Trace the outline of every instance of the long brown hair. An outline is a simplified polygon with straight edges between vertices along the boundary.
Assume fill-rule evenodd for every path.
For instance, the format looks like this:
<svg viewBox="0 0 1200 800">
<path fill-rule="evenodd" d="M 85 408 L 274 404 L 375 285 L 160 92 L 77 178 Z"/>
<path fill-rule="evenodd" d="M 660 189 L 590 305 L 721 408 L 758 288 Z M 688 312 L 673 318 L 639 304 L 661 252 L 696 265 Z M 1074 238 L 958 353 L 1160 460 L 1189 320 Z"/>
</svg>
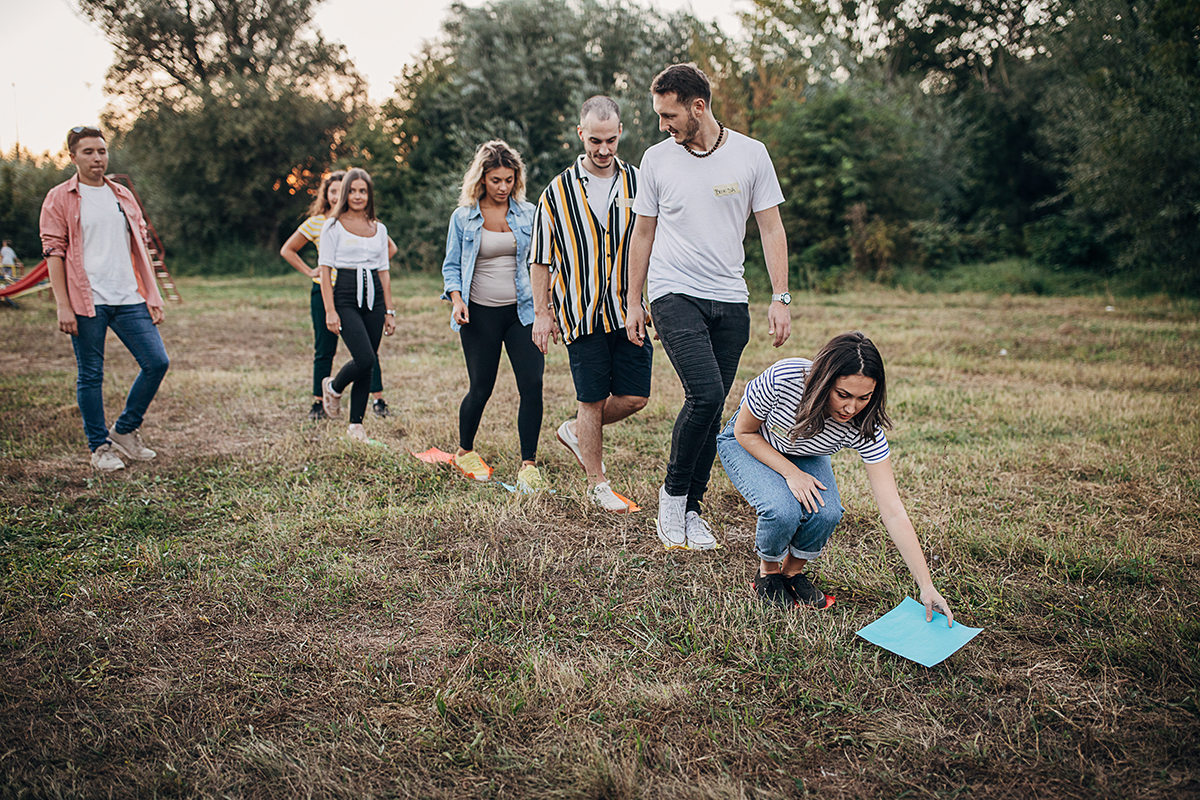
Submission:
<svg viewBox="0 0 1200 800">
<path fill-rule="evenodd" d="M 862 375 L 875 381 L 875 388 L 866 406 L 850 420 L 850 424 L 858 430 L 860 442 L 872 442 L 880 430 L 892 428 L 892 423 L 886 412 L 886 380 L 882 358 L 872 341 L 859 330 L 839 335 L 830 340 L 815 357 L 805 379 L 804 392 L 796 414 L 796 422 L 788 432 L 793 442 L 799 438 L 810 439 L 824 432 L 829 397 L 838 379 L 846 376 Z"/>
<path fill-rule="evenodd" d="M 359 167 L 348 170 L 342 180 L 338 202 L 328 217 L 336 220 L 348 209 L 348 195 L 353 182 L 357 180 L 363 180 L 366 184 L 368 192 L 368 198 L 364 213 L 367 220 L 372 221 L 376 220 L 374 205 L 374 198 L 373 181 L 367 172 Z"/>
<path fill-rule="evenodd" d="M 320 216 L 328 216 L 331 209 L 331 205 L 328 199 L 328 192 L 329 188 L 334 182 L 342 180 L 346 174 L 344 170 L 337 170 L 324 178 L 320 186 L 319 191 L 314 198 L 307 211 L 307 217 Z"/>
</svg>

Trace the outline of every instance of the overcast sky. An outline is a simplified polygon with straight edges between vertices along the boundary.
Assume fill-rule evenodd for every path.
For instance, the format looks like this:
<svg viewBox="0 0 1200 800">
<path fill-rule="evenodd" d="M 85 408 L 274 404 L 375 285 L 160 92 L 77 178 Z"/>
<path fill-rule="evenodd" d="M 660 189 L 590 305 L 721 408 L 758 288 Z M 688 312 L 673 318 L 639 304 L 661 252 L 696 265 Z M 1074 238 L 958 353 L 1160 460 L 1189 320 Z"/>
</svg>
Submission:
<svg viewBox="0 0 1200 800">
<path fill-rule="evenodd" d="M 67 130 L 75 125 L 96 123 L 107 101 L 102 92 L 105 72 L 114 58 L 105 37 L 78 14 L 71 0 L 0 0 L 0 151 L 9 152 L 18 139 L 22 147 L 37 154 L 62 151 Z M 436 38 L 451 0 L 326 0 L 317 11 L 316 24 L 328 39 L 342 42 L 359 71 L 370 81 L 370 97 L 377 102 L 391 93 L 392 82 L 425 41 Z M 702 20 L 717 20 L 726 33 L 738 32 L 735 12 L 749 9 L 749 0 L 641 0 L 646 4 L 668 11 L 689 9 Z"/>
</svg>

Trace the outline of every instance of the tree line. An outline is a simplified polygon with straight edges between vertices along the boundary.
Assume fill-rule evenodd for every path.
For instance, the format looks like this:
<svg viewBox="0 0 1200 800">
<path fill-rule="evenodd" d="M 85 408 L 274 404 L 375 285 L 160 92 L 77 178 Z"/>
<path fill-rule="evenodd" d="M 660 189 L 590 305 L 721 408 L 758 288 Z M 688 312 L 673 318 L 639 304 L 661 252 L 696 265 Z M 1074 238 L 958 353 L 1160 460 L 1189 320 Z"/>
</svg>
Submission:
<svg viewBox="0 0 1200 800">
<path fill-rule="evenodd" d="M 843 0 L 755 0 L 738 38 L 689 16 L 616 0 L 495 0 L 477 7 L 453 4 L 438 36 L 405 66 L 388 101 L 373 107 L 345 48 L 326 41 L 311 20 L 317 0 L 77 0 L 82 12 L 108 34 L 118 54 L 105 83 L 114 103 L 104 122 L 114 132 L 115 166 L 133 175 L 169 248 L 203 255 L 223 247 L 275 248 L 298 222 L 322 174 L 333 168 L 362 165 L 375 176 L 379 208 L 409 270 L 437 270 L 463 170 L 477 143 L 499 136 L 523 152 L 534 194 L 579 152 L 574 130 L 578 107 L 591 94 L 608 94 L 620 102 L 625 129 L 620 155 L 633 163 L 660 137 L 648 94 L 649 81 L 665 64 L 693 60 L 714 79 L 714 113 L 726 124 L 767 142 L 786 195 L 783 211 L 795 286 L 833 289 L 849 274 L 886 281 L 902 268 L 936 273 L 958 264 L 1020 255 L 1052 269 L 1122 275 L 1144 290 L 1200 294 L 1200 5 L 1193 0 Z M 0 227 L 29 253 L 36 242 L 36 205 L 62 172 L 56 164 L 15 152 L 0 162 Z"/>
</svg>

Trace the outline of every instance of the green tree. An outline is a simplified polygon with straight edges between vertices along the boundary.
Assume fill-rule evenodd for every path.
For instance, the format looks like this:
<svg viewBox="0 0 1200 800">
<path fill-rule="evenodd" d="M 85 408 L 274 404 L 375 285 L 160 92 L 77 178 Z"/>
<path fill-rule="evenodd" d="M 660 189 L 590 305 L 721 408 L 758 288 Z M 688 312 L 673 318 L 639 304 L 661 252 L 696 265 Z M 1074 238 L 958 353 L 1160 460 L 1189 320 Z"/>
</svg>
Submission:
<svg viewBox="0 0 1200 800">
<path fill-rule="evenodd" d="M 1200 292 L 1200 124 L 1200 3 L 1190 0 L 1127 2 L 1120 0 L 1082 0 L 1073 7 L 1073 21 L 1059 45 L 1058 56 L 1073 66 L 1070 72 L 1048 97 L 1044 107 L 1052 122 L 1047 133 L 1062 156 L 1072 203 L 1070 213 L 1074 220 L 1098 218 L 1103 226 L 1103 238 L 1116 255 L 1117 266 L 1143 276 L 1145 285 L 1169 291 Z"/>
<path fill-rule="evenodd" d="M 222 243 L 243 242 L 277 248 L 281 230 L 295 222 L 358 111 L 363 85 L 340 46 L 327 43 L 311 23 L 315 0 L 79 0 L 82 9 L 107 35 L 119 55 L 108 73 L 107 90 L 121 99 L 105 118 L 119 133 L 115 143 L 139 184 L 156 223 L 169 244 L 208 248 Z"/>
<path fill-rule="evenodd" d="M 590 0 L 501 0 L 475 8 L 458 3 L 452 6 L 441 37 L 401 74 L 395 97 L 385 105 L 382 131 L 395 142 L 407 177 L 396 179 L 397 194 L 390 199 L 400 216 L 398 244 L 414 266 L 431 269 L 440 266 L 446 226 L 464 170 L 478 143 L 500 137 L 519 149 L 527 165 L 529 194 L 533 196 L 580 151 L 574 130 L 580 104 L 592 94 L 608 94 L 621 102 L 624 131 L 620 155 L 636 164 L 645 148 L 658 139 L 657 121 L 647 99 L 649 82 L 668 63 L 689 60 L 690 46 L 699 29 L 692 17 L 683 14 L 665 15 L 631 3 Z"/>
</svg>

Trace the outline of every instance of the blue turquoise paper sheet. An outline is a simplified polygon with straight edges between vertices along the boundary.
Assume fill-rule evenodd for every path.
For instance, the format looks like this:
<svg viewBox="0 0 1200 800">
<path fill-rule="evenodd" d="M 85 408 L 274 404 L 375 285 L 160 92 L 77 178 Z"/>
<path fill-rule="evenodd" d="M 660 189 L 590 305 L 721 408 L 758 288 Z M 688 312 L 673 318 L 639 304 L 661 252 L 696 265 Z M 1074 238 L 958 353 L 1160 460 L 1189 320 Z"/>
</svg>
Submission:
<svg viewBox="0 0 1200 800">
<path fill-rule="evenodd" d="M 932 622 L 926 622 L 924 605 L 907 596 L 898 606 L 879 619 L 857 631 L 858 635 L 870 642 L 899 655 L 928 667 L 934 666 L 953 654 L 983 630 L 956 623 L 951 627 L 947 627 L 947 618 L 935 610 Z"/>
</svg>

